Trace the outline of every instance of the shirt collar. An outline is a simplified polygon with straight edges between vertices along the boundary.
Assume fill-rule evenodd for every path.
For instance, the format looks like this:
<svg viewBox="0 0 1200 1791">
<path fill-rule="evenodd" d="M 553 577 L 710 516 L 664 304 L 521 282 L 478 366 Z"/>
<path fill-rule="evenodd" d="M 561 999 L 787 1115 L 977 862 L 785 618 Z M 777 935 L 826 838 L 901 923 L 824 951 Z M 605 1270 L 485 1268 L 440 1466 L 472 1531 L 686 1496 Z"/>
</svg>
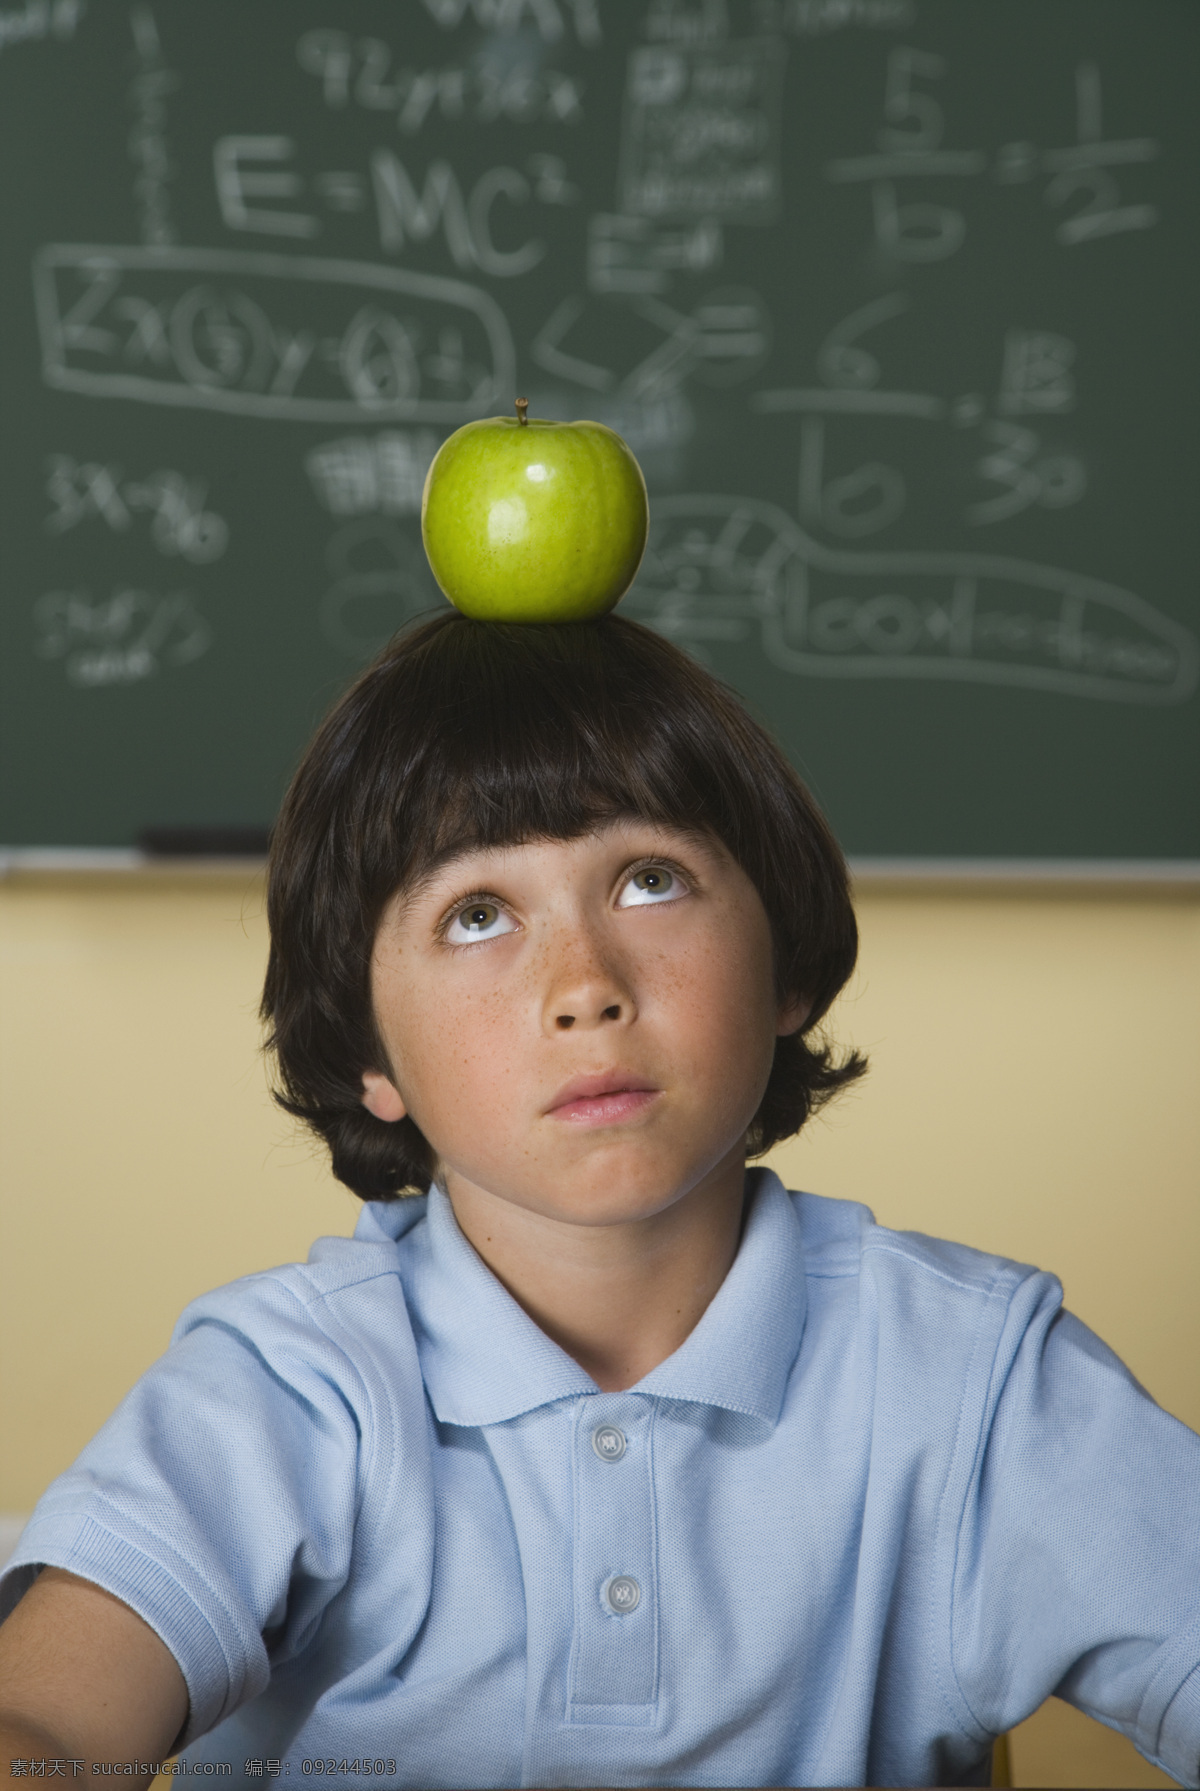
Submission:
<svg viewBox="0 0 1200 1791">
<path fill-rule="evenodd" d="M 778 1421 L 788 1379 L 799 1349 L 806 1316 L 807 1290 L 800 1222 L 791 1199 L 776 1173 L 761 1167 L 747 1172 L 746 1216 L 741 1243 L 730 1270 L 698 1324 L 677 1351 L 646 1376 L 634 1390 L 644 1394 L 708 1404 L 759 1417 L 773 1424 Z"/>
<path fill-rule="evenodd" d="M 435 1184 L 425 1199 L 394 1204 L 372 1203 L 361 1216 L 355 1236 L 369 1241 L 395 1240 L 424 1381 L 439 1421 L 470 1427 L 499 1423 L 551 1402 L 600 1391 L 590 1376 L 538 1328 L 485 1265 L 460 1231 L 447 1195 Z M 740 1246 L 729 1272 L 695 1329 L 677 1351 L 629 1391 L 637 1394 L 712 1405 L 776 1422 L 803 1331 L 807 1303 L 799 1219 L 778 1177 L 767 1169 L 747 1173 L 747 1213 Z"/>
</svg>

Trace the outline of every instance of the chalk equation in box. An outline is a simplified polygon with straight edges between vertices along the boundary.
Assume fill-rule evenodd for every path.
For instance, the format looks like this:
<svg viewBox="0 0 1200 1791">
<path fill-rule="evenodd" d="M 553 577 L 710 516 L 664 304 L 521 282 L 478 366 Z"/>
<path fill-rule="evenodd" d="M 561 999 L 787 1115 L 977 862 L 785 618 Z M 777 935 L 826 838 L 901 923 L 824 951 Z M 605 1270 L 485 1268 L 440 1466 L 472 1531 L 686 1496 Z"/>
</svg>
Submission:
<svg viewBox="0 0 1200 1791">
<path fill-rule="evenodd" d="M 514 378 L 514 346 L 504 314 L 484 291 L 461 281 L 358 262 L 219 250 L 50 245 L 37 253 L 33 273 L 44 380 L 52 387 L 100 398 L 117 398 L 293 421 L 408 421 L 458 424 L 510 399 Z"/>
<path fill-rule="evenodd" d="M 656 46 L 634 50 L 629 67 L 619 183 L 622 212 L 654 218 L 700 218 L 762 224 L 775 217 L 781 192 L 778 118 L 783 65 L 782 47 L 773 39 L 728 41 L 693 48 Z"/>
<path fill-rule="evenodd" d="M 854 552 L 824 548 L 770 503 L 727 496 L 683 496 L 657 502 L 643 566 L 626 604 L 628 612 L 703 657 L 709 647 L 751 642 L 756 638 L 766 662 L 793 674 L 837 678 L 911 678 L 999 685 L 1125 703 L 1162 705 L 1183 702 L 1195 691 L 1200 671 L 1200 642 L 1186 629 L 1134 594 L 1083 575 L 1009 557 L 969 552 Z"/>
</svg>

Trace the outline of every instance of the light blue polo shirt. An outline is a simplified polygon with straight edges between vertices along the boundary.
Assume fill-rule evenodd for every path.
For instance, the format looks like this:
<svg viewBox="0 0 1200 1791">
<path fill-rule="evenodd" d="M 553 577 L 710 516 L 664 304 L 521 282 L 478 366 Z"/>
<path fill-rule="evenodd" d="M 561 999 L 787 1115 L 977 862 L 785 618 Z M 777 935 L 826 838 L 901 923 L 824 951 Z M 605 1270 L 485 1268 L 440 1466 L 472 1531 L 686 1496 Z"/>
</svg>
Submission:
<svg viewBox="0 0 1200 1791">
<path fill-rule="evenodd" d="M 519 1309 L 460 1234 L 445 1194 L 365 1209 L 353 1239 L 322 1238 L 306 1263 L 250 1277 L 195 1301 L 167 1351 L 34 1512 L 8 1580 L 10 1605 L 37 1562 L 58 1564 L 105 1586 L 145 1617 L 177 1657 L 190 1688 L 189 1762 L 230 1761 L 237 1781 L 278 1760 L 294 1785 L 322 1761 L 324 1781 L 359 1786 L 381 1764 L 388 1783 L 425 1787 L 985 1784 L 989 1742 L 1055 1691 L 1129 1735 L 1164 1770 L 1194 1786 L 1200 1762 L 1200 1439 L 1156 1407 L 1107 1348 L 1063 1309 L 1053 1277 L 954 1245 L 878 1228 L 863 1206 L 786 1192 L 771 1172 L 750 1171 L 745 1235 L 727 1278 L 688 1341 L 632 1390 L 606 1394 Z"/>
</svg>

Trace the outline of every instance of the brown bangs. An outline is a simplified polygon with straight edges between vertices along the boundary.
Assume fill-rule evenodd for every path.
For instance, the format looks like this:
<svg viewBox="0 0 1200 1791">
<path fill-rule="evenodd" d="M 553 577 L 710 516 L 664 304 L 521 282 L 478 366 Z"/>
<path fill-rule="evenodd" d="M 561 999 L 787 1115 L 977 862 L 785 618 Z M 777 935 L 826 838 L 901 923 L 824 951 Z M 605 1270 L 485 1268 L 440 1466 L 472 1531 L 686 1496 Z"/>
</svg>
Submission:
<svg viewBox="0 0 1200 1791">
<path fill-rule="evenodd" d="M 361 694 L 388 702 L 388 751 L 379 758 L 376 777 L 344 793 L 343 814 L 370 849 L 371 882 L 387 894 L 457 851 L 512 845 L 534 837 L 571 839 L 620 816 L 717 833 L 739 859 L 741 777 L 730 764 L 729 716 L 713 712 L 713 681 L 656 635 L 618 617 L 593 625 L 529 626 L 486 624 L 451 617 L 437 619 L 406 637 L 404 661 L 378 667 L 378 686 Z M 719 705 L 737 715 L 734 699 Z"/>
</svg>

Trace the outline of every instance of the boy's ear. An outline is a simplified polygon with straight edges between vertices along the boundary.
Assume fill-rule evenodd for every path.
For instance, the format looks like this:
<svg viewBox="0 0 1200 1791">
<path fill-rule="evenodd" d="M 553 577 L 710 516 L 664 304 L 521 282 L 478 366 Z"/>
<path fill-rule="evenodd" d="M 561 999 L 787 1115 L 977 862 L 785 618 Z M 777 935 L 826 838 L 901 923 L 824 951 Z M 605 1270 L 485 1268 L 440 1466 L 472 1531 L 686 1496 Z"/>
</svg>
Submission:
<svg viewBox="0 0 1200 1791">
<path fill-rule="evenodd" d="M 406 1117 L 407 1110 L 402 1098 L 392 1082 L 380 1072 L 364 1071 L 362 1077 L 363 1086 L 362 1103 L 373 1116 L 385 1122 L 396 1122 Z"/>
<path fill-rule="evenodd" d="M 797 996 L 785 1000 L 778 1009 L 777 1036 L 793 1035 L 802 1028 L 812 1008 L 812 1003 L 806 998 Z"/>
</svg>

